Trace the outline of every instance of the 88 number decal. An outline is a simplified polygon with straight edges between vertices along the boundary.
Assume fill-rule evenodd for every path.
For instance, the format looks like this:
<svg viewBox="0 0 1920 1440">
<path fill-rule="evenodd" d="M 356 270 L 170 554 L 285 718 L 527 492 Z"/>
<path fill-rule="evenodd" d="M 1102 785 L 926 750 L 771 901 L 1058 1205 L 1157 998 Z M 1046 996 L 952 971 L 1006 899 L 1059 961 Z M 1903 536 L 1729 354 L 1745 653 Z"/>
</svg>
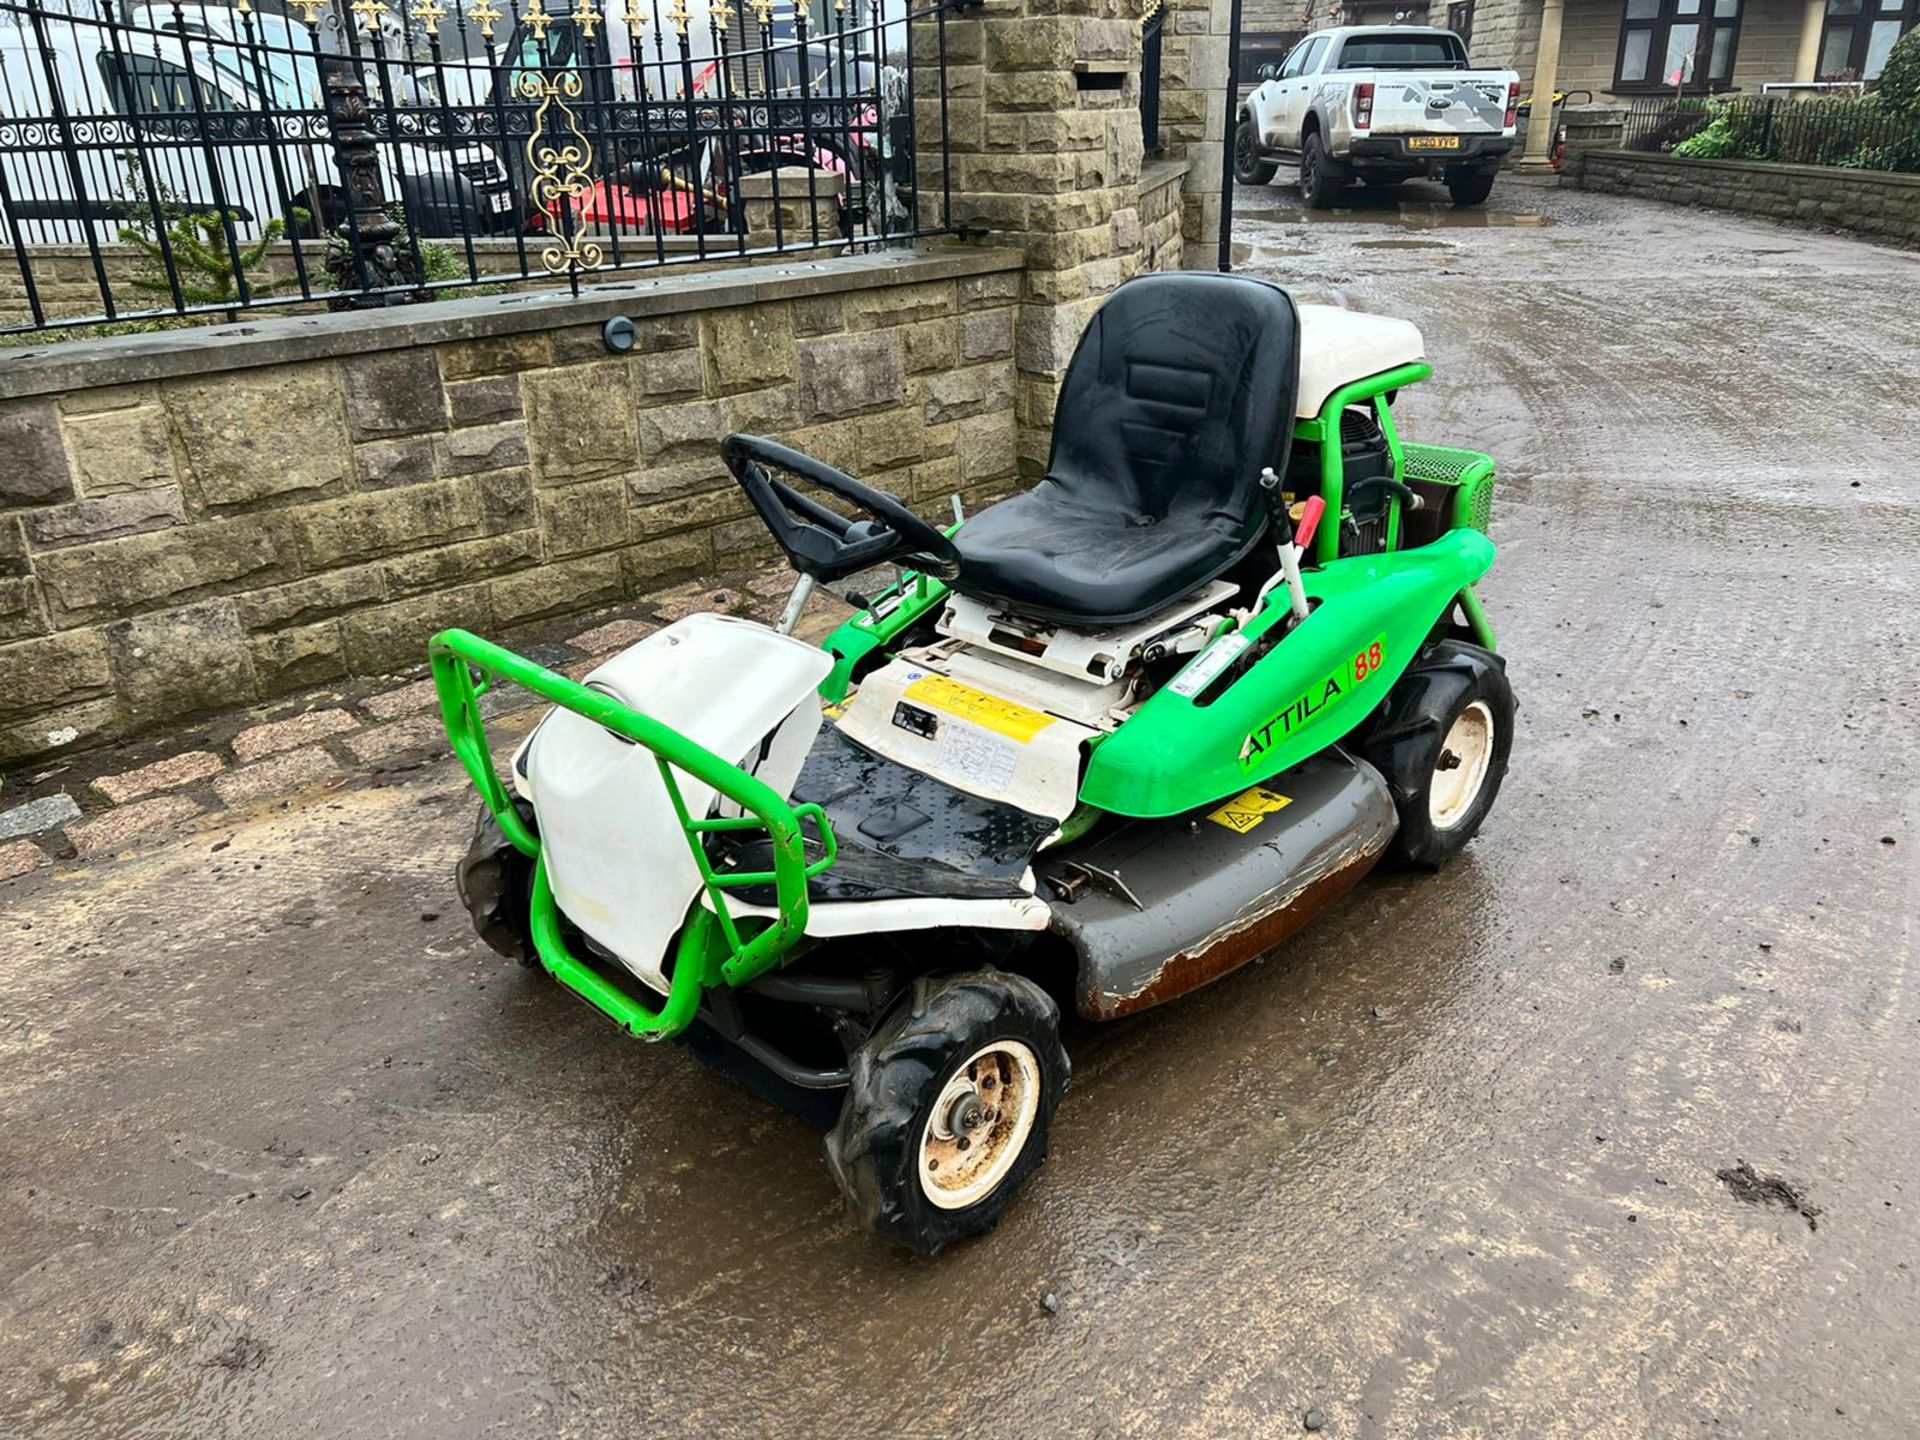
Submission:
<svg viewBox="0 0 1920 1440">
<path fill-rule="evenodd" d="M 1353 681 L 1356 685 L 1363 682 L 1382 666 L 1384 658 L 1384 640 L 1376 640 L 1366 649 L 1356 654 L 1353 663 Z"/>
</svg>

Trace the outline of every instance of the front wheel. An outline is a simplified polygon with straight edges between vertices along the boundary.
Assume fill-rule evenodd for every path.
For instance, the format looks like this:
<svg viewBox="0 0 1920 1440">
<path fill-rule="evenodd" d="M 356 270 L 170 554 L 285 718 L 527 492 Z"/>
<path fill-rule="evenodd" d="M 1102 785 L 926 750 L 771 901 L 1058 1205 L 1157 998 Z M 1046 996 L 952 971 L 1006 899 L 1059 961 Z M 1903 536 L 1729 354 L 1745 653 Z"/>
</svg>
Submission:
<svg viewBox="0 0 1920 1440">
<path fill-rule="evenodd" d="M 906 1004 L 884 1021 L 852 1058 L 850 1083 L 840 1116 L 826 1143 L 829 1165 L 855 1218 L 866 1228 L 930 1258 L 952 1242 L 991 1230 L 1021 1187 L 1047 1156 L 1052 1118 L 1070 1077 L 1070 1065 L 1058 1037 L 1058 1008 L 1032 981 L 992 969 L 919 982 Z"/>
<path fill-rule="evenodd" d="M 1446 176 L 1446 184 L 1455 206 L 1471 206 L 1485 203 L 1494 185 L 1495 171 L 1453 171 Z"/>
<path fill-rule="evenodd" d="M 1271 182 L 1277 170 L 1275 163 L 1261 160 L 1259 136 L 1251 117 L 1243 117 L 1234 132 L 1233 171 L 1236 184 L 1249 186 L 1265 185 Z"/>
<path fill-rule="evenodd" d="M 1361 753 L 1385 778 L 1400 821 L 1392 851 L 1402 862 L 1437 871 L 1473 839 L 1497 797 L 1509 760 L 1517 705 L 1500 657 L 1465 641 L 1449 640 L 1437 645 L 1394 686 L 1381 720 L 1360 743 Z"/>
<path fill-rule="evenodd" d="M 1305 136 L 1300 167 L 1300 193 L 1305 206 L 1314 209 L 1330 208 L 1344 183 L 1328 174 L 1330 166 L 1322 136 L 1316 131 Z"/>
</svg>

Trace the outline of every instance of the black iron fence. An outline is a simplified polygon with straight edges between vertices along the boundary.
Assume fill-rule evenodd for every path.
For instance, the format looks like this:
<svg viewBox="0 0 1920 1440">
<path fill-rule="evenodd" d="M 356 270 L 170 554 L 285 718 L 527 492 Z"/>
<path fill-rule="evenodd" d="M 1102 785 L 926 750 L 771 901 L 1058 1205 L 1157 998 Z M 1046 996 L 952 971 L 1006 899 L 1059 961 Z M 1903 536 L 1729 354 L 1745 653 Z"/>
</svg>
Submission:
<svg viewBox="0 0 1920 1440">
<path fill-rule="evenodd" d="M 1625 149 L 1703 159 L 1738 159 L 1912 173 L 1920 173 L 1920 119 L 1895 113 L 1872 94 L 1802 98 L 1787 96 L 1690 97 L 1635 100 L 1630 106 L 1621 141 Z"/>
<path fill-rule="evenodd" d="M 558 276 L 576 287 L 588 272 L 903 242 L 951 228 L 949 195 L 915 194 L 914 151 L 939 148 L 944 188 L 946 11 L 977 0 L 392 0 L 0 0 L 0 291 L 0 333 L 100 322 L 162 320 L 321 300 L 339 307 L 402 302 L 461 287 Z"/>
<path fill-rule="evenodd" d="M 1142 24 L 1142 57 L 1139 104 L 1141 125 L 1145 152 L 1150 155 L 1161 151 L 1160 112 L 1162 62 L 1162 36 L 1166 15 L 1163 0 L 1149 0 L 1150 10 Z"/>
</svg>

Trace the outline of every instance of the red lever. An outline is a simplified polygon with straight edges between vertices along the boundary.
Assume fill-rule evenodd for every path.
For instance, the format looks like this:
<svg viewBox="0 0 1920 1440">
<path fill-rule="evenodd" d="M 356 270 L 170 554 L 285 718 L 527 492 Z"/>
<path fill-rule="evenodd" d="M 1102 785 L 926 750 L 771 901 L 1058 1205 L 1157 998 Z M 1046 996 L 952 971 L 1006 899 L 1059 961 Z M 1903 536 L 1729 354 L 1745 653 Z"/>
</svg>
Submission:
<svg viewBox="0 0 1920 1440">
<path fill-rule="evenodd" d="M 1295 544 L 1303 553 L 1309 547 L 1319 522 L 1326 509 L 1324 499 L 1316 494 L 1305 501 L 1300 519 L 1295 528 Z"/>
</svg>

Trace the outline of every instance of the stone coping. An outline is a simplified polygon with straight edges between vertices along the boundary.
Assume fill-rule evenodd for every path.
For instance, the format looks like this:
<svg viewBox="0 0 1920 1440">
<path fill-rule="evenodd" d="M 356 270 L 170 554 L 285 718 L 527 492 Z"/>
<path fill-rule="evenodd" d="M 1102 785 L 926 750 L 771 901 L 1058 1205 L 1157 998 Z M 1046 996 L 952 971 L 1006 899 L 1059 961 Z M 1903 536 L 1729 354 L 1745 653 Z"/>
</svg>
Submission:
<svg viewBox="0 0 1920 1440">
<path fill-rule="evenodd" d="M 685 274 L 637 274 L 585 287 L 577 298 L 565 291 L 540 290 L 353 312 L 278 318 L 251 317 L 235 324 L 126 336 L 76 340 L 0 352 L 0 399 L 22 398 L 170 378 L 598 323 L 620 315 L 638 318 L 957 278 L 1024 268 L 1025 256 L 1018 249 L 947 244 Z"/>
<path fill-rule="evenodd" d="M 1583 162 L 1619 165 L 1641 165 L 1653 168 L 1787 175 L 1835 183 L 1882 185 L 1892 188 L 1920 188 L 1920 175 L 1892 172 L 1738 159 L 1706 159 L 1621 149 L 1585 150 Z"/>
<path fill-rule="evenodd" d="M 1148 159 L 1142 163 L 1138 183 L 1139 190 L 1142 194 L 1175 182 L 1190 172 L 1194 163 L 1190 157 Z"/>
</svg>

